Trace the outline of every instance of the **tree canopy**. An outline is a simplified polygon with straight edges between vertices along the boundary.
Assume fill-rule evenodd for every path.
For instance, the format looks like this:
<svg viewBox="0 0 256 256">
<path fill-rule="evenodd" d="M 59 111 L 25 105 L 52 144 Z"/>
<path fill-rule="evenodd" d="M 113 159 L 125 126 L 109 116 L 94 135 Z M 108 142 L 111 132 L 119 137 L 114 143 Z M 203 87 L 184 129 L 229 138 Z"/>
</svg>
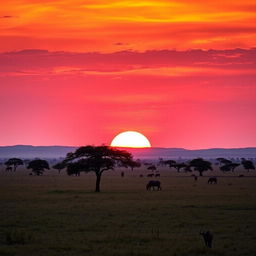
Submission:
<svg viewBox="0 0 256 256">
<path fill-rule="evenodd" d="M 153 172 L 157 169 L 155 165 L 151 165 L 146 169 L 152 171 Z"/>
<path fill-rule="evenodd" d="M 240 165 L 241 164 L 235 163 L 231 163 L 233 162 L 225 164 L 221 166 L 220 165 L 220 170 L 224 172 L 226 172 L 230 171 L 234 172 L 234 169 Z"/>
<path fill-rule="evenodd" d="M 225 158 L 220 157 L 220 158 L 215 159 L 220 162 L 219 163 L 223 165 L 227 165 L 232 163 L 232 161 Z"/>
<path fill-rule="evenodd" d="M 64 163 L 63 162 L 59 162 L 61 163 L 58 163 L 52 166 L 52 168 L 56 169 L 56 171 L 57 169 L 60 174 L 61 170 L 62 170 L 66 167 Z"/>
<path fill-rule="evenodd" d="M 178 173 L 179 172 L 181 172 L 179 171 L 183 168 L 186 168 L 185 172 L 186 170 L 187 172 L 188 166 L 184 163 L 178 163 L 174 160 L 168 160 L 164 161 L 164 162 L 167 166 L 168 164 L 171 169 L 172 167 L 176 169 Z"/>
<path fill-rule="evenodd" d="M 45 170 L 46 169 L 50 170 L 48 162 L 45 160 L 38 159 L 30 161 L 27 167 L 27 169 L 32 169 L 32 172 L 36 174 L 38 176 L 42 175 Z"/>
<path fill-rule="evenodd" d="M 242 159 L 241 165 L 242 164 L 244 168 L 244 169 L 248 171 L 251 170 L 255 170 L 255 167 L 252 161 L 251 160 L 247 160 L 243 158 Z"/>
<path fill-rule="evenodd" d="M 67 168 L 68 173 L 89 172 L 94 172 L 96 176 L 96 185 L 95 192 L 100 192 L 100 187 L 101 177 L 103 172 L 108 170 L 112 170 L 118 166 L 130 167 L 134 166 L 135 162 L 132 156 L 129 152 L 111 147 L 107 146 L 92 146 L 84 146 L 79 148 L 73 153 L 68 153 L 66 157 L 63 162 Z"/>
<path fill-rule="evenodd" d="M 11 166 L 13 167 L 13 171 L 17 171 L 16 170 L 19 165 L 23 165 L 23 161 L 21 159 L 17 158 L 12 158 L 8 159 L 5 163 L 5 164 L 7 167 L 11 167 Z"/>
<path fill-rule="evenodd" d="M 203 176 L 202 173 L 209 170 L 213 170 L 211 164 L 212 166 L 211 162 L 208 161 L 201 158 L 198 158 L 191 160 L 189 164 L 192 167 L 194 167 L 194 170 L 199 172 L 199 175 L 202 176 Z"/>
</svg>

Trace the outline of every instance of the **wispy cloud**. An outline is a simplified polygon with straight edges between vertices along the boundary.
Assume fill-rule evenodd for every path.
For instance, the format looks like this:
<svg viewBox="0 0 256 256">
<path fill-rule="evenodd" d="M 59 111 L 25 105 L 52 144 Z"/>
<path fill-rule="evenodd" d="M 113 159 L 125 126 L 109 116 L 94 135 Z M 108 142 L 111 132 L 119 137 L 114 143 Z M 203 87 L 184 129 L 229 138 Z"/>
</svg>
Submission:
<svg viewBox="0 0 256 256">
<path fill-rule="evenodd" d="M 6 19 L 13 18 L 13 16 L 7 15 L 3 15 L 5 16 L 0 16 L 1 19 Z"/>
<path fill-rule="evenodd" d="M 137 75 L 160 76 L 166 76 L 217 75 L 230 75 L 253 74 L 256 67 L 256 49 L 245 50 L 241 49 L 229 50 L 214 50 L 204 51 L 200 50 L 180 51 L 171 51 L 167 50 L 159 51 L 149 51 L 143 52 L 125 51 L 107 54 L 97 53 L 80 53 L 58 52 L 50 52 L 45 50 L 35 49 L 29 49 L 21 51 L 4 53 L 0 54 L 1 73 L 6 73 L 20 72 L 20 74 L 28 73 L 57 74 L 67 74 L 96 75 Z"/>
</svg>

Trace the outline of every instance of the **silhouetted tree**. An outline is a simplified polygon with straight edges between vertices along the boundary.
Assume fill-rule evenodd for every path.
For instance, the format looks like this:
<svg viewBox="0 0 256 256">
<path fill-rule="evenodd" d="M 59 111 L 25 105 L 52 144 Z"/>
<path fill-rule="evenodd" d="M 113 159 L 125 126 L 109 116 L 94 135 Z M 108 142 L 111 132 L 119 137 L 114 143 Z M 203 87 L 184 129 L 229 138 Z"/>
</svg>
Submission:
<svg viewBox="0 0 256 256">
<path fill-rule="evenodd" d="M 81 161 L 77 162 L 69 163 L 67 166 L 67 174 L 70 176 L 74 175 L 75 176 L 80 176 L 81 169 L 85 166 L 83 166 L 83 161 Z M 63 164 L 62 162 L 61 164 Z"/>
<path fill-rule="evenodd" d="M 232 163 L 231 161 L 231 163 L 220 166 L 220 170 L 224 172 L 226 172 L 230 171 L 234 172 L 234 169 L 240 165 L 241 164 L 236 163 Z"/>
<path fill-rule="evenodd" d="M 122 164 L 121 162 L 121 166 L 123 166 L 127 168 L 130 167 L 133 172 L 134 168 L 139 168 L 141 167 L 141 163 L 137 160 L 135 161 L 132 159 L 127 159 L 126 163 L 125 160 Z"/>
<path fill-rule="evenodd" d="M 199 172 L 199 175 L 202 176 L 203 172 L 210 170 L 213 170 L 211 164 L 212 163 L 208 161 L 201 158 L 196 158 L 198 159 L 194 159 L 190 161 L 189 165 L 192 167 L 194 167 L 194 170 Z"/>
<path fill-rule="evenodd" d="M 23 161 L 21 159 L 17 158 L 12 158 L 8 159 L 5 163 L 5 166 L 6 164 L 7 168 L 9 167 L 13 167 L 13 169 L 14 173 L 19 165 L 23 165 Z"/>
<path fill-rule="evenodd" d="M 63 162 L 59 162 L 61 163 L 58 163 L 52 166 L 52 168 L 56 169 L 56 171 L 57 169 L 60 174 L 61 170 L 62 170 L 66 168 L 66 166 Z"/>
<path fill-rule="evenodd" d="M 247 160 L 243 158 L 242 159 L 241 165 L 242 164 L 244 168 L 244 169 L 248 171 L 249 172 L 251 170 L 255 170 L 255 167 L 252 161 L 251 160 Z"/>
<path fill-rule="evenodd" d="M 181 169 L 186 167 L 188 166 L 184 163 L 178 163 L 174 160 L 167 160 L 163 162 L 166 164 L 167 166 L 168 164 L 171 169 L 172 167 L 176 169 L 178 173 L 179 172 L 180 172 Z"/>
<path fill-rule="evenodd" d="M 27 169 L 32 169 L 32 172 L 39 176 L 40 175 L 42 175 L 45 170 L 46 169 L 50 170 L 48 162 L 45 160 L 38 159 L 30 161 L 27 167 Z"/>
<path fill-rule="evenodd" d="M 219 163 L 223 165 L 227 165 L 232 163 L 232 161 L 225 158 L 219 158 L 215 159 L 220 162 Z"/>
<path fill-rule="evenodd" d="M 96 176 L 96 185 L 95 192 L 100 192 L 100 185 L 101 179 L 103 172 L 108 170 L 112 170 L 118 165 L 122 165 L 127 168 L 133 161 L 132 155 L 128 152 L 124 150 L 120 150 L 112 147 L 104 146 L 85 146 L 79 148 L 73 153 L 69 153 L 63 161 L 63 162 L 67 167 L 67 171 L 86 172 L 86 173 L 90 172 L 94 172 Z"/>
</svg>

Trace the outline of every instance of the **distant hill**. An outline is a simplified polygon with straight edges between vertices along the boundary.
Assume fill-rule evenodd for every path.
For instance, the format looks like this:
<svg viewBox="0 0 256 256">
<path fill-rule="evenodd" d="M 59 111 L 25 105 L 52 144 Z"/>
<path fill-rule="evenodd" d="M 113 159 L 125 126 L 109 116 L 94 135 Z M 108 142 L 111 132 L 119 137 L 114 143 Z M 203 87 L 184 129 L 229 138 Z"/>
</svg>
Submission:
<svg viewBox="0 0 256 256">
<path fill-rule="evenodd" d="M 156 159 L 160 158 L 168 159 L 166 158 L 173 159 L 182 158 L 189 159 L 198 157 L 209 158 L 225 157 L 230 158 L 242 158 L 240 157 L 249 158 L 256 158 L 256 148 L 235 148 L 227 149 L 219 148 L 205 149 L 195 150 L 191 150 L 180 148 L 153 148 L 137 149 L 127 148 L 127 150 L 133 154 L 135 158 L 146 159 Z M 68 152 L 73 152 L 78 147 L 64 146 L 41 146 L 19 145 L 14 146 L 0 146 L 0 158 L 20 157 L 21 158 L 56 158 L 65 157 Z"/>
<path fill-rule="evenodd" d="M 190 159 L 199 157 L 211 159 L 212 158 L 224 157 L 229 158 L 256 158 L 256 148 L 234 148 L 230 149 L 216 148 L 209 149 L 191 150 L 180 148 L 151 148 L 149 149 L 130 149 L 129 151 L 135 156 L 139 158 L 152 158 L 156 159 L 162 157 L 160 158 L 168 159 L 166 158 L 173 159 L 181 158 Z"/>
<path fill-rule="evenodd" d="M 1 146 L 0 149 L 0 158 L 18 157 L 23 158 L 57 158 L 66 156 L 67 153 L 70 152 L 74 151 L 77 147 L 62 146 L 41 146 L 21 145 L 16 145 L 14 146 Z"/>
</svg>

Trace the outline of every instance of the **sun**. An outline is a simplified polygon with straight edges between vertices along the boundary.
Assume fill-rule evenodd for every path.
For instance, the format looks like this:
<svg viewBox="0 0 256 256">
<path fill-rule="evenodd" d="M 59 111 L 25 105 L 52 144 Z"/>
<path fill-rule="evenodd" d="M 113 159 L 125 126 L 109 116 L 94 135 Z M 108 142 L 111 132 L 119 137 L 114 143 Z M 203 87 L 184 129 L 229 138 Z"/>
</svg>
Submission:
<svg viewBox="0 0 256 256">
<path fill-rule="evenodd" d="M 150 148 L 151 146 L 151 145 L 148 139 L 142 134 L 138 132 L 134 131 L 126 131 L 119 134 L 112 140 L 111 145 L 113 147 L 122 147 L 141 148 Z"/>
</svg>

